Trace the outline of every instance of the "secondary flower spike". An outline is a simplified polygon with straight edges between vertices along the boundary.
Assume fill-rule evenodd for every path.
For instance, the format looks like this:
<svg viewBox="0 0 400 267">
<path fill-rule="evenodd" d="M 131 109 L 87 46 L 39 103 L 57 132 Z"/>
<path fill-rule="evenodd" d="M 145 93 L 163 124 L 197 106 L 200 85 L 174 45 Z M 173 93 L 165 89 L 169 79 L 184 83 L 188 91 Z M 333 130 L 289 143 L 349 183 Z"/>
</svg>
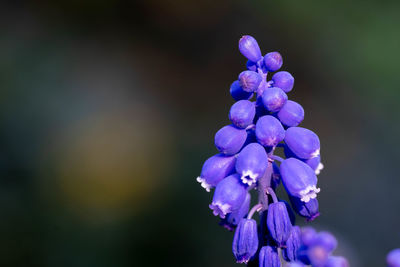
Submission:
<svg viewBox="0 0 400 267">
<path fill-rule="evenodd" d="M 231 84 L 229 92 L 235 102 L 231 104 L 228 116 L 230 124 L 221 128 L 214 136 L 214 144 L 219 153 L 206 160 L 197 181 L 208 191 L 214 189 L 212 200 L 209 206 L 215 216 L 220 217 L 219 224 L 234 233 L 232 245 L 232 250 L 237 262 L 246 264 L 250 267 L 290 267 L 300 267 L 308 265 L 315 267 L 345 267 L 347 262 L 344 258 L 332 255 L 337 243 L 333 235 L 327 232 L 316 232 L 313 228 L 296 226 L 296 220 L 311 221 L 319 215 L 319 205 L 316 194 L 321 190 L 317 187 L 317 175 L 322 168 L 320 152 L 320 141 L 315 133 L 299 126 L 304 119 L 305 112 L 302 106 L 288 97 L 294 86 L 294 76 L 283 68 L 282 54 L 275 52 L 262 53 L 257 41 L 251 36 L 245 34 L 239 41 L 239 50 L 246 57 L 243 68 L 239 72 L 238 79 Z M 278 198 L 282 191 L 282 186 L 290 199 L 290 203 Z M 296 218 L 294 211 L 302 217 Z"/>
<path fill-rule="evenodd" d="M 317 183 L 317 178 L 313 170 L 308 165 L 301 161 L 295 158 L 290 158 L 283 161 L 280 167 L 282 181 L 289 195 L 299 198 L 302 202 L 308 202 L 312 199 L 316 198 L 318 193 L 320 192 L 320 189 L 316 187 Z"/>
</svg>

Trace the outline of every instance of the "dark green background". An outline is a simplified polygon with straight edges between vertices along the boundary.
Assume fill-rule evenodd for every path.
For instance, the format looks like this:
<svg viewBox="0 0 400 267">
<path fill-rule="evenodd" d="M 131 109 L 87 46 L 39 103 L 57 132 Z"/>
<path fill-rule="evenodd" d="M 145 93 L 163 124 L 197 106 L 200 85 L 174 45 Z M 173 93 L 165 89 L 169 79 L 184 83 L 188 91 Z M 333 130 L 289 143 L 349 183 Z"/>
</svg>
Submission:
<svg viewBox="0 0 400 267">
<path fill-rule="evenodd" d="M 399 180 L 400 86 L 399 64 L 400 60 L 400 1 L 242 1 L 215 0 L 195 1 L 110 1 L 63 1 L 2 1 L 0 10 L 0 266 L 235 266 L 231 246 L 232 234 L 220 227 L 208 208 L 211 197 L 195 181 L 206 158 L 216 153 L 213 143 L 214 133 L 228 122 L 227 114 L 232 101 L 228 92 L 230 84 L 244 68 L 245 61 L 236 48 L 238 40 L 244 34 L 254 35 L 264 52 L 279 51 L 284 59 L 283 69 L 292 72 L 297 82 L 289 98 L 301 103 L 307 112 L 303 125 L 320 134 L 322 158 L 325 168 L 319 178 L 321 216 L 311 225 L 334 232 L 340 241 L 337 253 L 348 257 L 353 266 L 384 266 L 384 257 L 389 250 L 400 246 Z"/>
</svg>

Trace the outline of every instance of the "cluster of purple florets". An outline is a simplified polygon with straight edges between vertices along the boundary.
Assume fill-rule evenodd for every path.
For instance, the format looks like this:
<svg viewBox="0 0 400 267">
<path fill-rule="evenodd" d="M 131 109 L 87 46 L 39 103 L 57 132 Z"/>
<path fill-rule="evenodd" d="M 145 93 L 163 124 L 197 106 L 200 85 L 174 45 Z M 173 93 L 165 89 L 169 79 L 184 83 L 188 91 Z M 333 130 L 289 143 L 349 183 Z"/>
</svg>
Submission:
<svg viewBox="0 0 400 267">
<path fill-rule="evenodd" d="M 301 229 L 295 225 L 293 211 L 310 221 L 316 218 L 319 214 L 317 195 L 320 190 L 317 186 L 317 176 L 322 168 L 320 160 L 320 142 L 318 136 L 310 130 L 297 126 L 304 120 L 304 110 L 301 105 L 288 99 L 287 93 L 291 91 L 294 85 L 294 77 L 288 72 L 279 70 L 283 64 L 281 55 L 277 52 L 268 53 L 263 56 L 256 40 L 250 36 L 243 36 L 239 42 L 239 50 L 248 60 L 246 65 L 247 69 L 239 74 L 238 79 L 231 84 L 230 93 L 235 101 L 229 112 L 230 124 L 223 127 L 215 134 L 215 145 L 219 152 L 205 161 L 200 176 L 196 179 L 208 192 L 215 187 L 212 201 L 209 206 L 213 213 L 221 218 L 221 225 L 235 232 L 232 248 L 237 262 L 257 265 L 261 267 L 272 267 L 281 266 L 281 257 L 292 266 L 301 266 L 310 265 L 320 267 L 349 266 L 344 258 L 330 255 L 338 243 L 331 233 L 323 232 L 318 233 L 311 228 Z M 281 181 L 286 191 L 291 204 L 279 199 L 275 192 Z M 284 149 L 285 159 L 273 154 L 277 148 Z M 259 224 L 252 218 L 255 212 L 260 212 Z M 252 198 L 258 198 L 254 206 L 250 209 Z M 267 79 L 268 73 L 273 73 L 271 80 Z"/>
</svg>

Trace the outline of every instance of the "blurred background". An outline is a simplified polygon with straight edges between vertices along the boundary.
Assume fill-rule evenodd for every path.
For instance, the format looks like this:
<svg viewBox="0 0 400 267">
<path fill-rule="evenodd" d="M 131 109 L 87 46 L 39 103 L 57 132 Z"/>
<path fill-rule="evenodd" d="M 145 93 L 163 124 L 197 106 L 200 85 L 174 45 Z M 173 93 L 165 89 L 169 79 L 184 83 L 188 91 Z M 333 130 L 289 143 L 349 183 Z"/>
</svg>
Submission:
<svg viewBox="0 0 400 267">
<path fill-rule="evenodd" d="M 400 184 L 397 153 L 400 148 L 400 78 L 399 72 L 400 52 L 400 2 L 371 0 L 285 1 L 195 1 L 181 0 L 113 1 L 43 0 L 39 1 L 1 1 L 0 11 L 0 266 L 236 266 L 230 249 L 233 234 L 220 227 L 208 207 L 212 195 L 205 192 L 195 180 L 205 159 L 217 152 L 212 143 L 215 132 L 228 123 L 228 111 L 233 102 L 229 94 L 229 85 L 244 68 L 246 60 L 238 51 L 237 44 L 241 35 L 250 34 L 257 39 L 263 52 L 278 51 L 284 56 L 283 70 L 291 71 L 297 81 L 289 97 L 303 105 L 307 114 L 302 125 L 317 132 L 321 140 L 324 169 L 319 177 L 321 216 L 312 224 L 319 229 L 331 230 L 339 239 L 337 254 L 347 255 L 353 266 L 383 266 L 386 252 L 400 245 Z"/>
</svg>

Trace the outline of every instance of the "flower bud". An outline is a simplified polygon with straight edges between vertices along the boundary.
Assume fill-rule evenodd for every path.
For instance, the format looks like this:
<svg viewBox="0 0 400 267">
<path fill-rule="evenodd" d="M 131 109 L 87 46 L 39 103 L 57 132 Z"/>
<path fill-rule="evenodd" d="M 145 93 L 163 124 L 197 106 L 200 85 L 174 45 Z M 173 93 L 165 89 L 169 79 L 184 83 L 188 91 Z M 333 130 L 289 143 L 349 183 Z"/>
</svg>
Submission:
<svg viewBox="0 0 400 267">
<path fill-rule="evenodd" d="M 215 145 L 218 150 L 222 153 L 226 155 L 233 155 L 239 152 L 240 150 L 243 146 L 247 138 L 247 134 L 246 130 L 238 128 L 232 125 L 227 125 L 222 128 L 216 133 L 215 138 Z"/>
<path fill-rule="evenodd" d="M 262 96 L 262 100 L 264 105 L 267 110 L 274 113 L 279 111 L 285 104 L 288 99 L 288 98 L 285 92 L 281 89 L 277 87 L 270 87 L 272 88 L 268 88 L 263 92 Z"/>
<path fill-rule="evenodd" d="M 301 161 L 295 158 L 290 158 L 285 160 L 281 163 L 280 168 L 282 182 L 287 192 L 290 196 L 299 198 L 302 202 L 308 202 L 312 199 L 316 198 L 318 192 L 320 192 L 320 189 L 316 187 L 317 182 L 317 178 L 314 172 L 308 165 Z"/>
<path fill-rule="evenodd" d="M 299 226 L 293 226 L 288 239 L 286 242 L 286 246 L 287 247 L 282 250 L 282 254 L 285 260 L 288 261 L 296 261 L 297 259 L 297 252 L 301 246 L 301 231 Z"/>
<path fill-rule="evenodd" d="M 227 215 L 225 219 L 222 219 L 220 224 L 230 231 L 233 231 L 239 223 L 241 219 L 245 217 L 248 213 L 250 208 L 251 196 L 249 192 L 247 192 L 246 197 L 240 208 L 236 211 L 228 214 Z"/>
<path fill-rule="evenodd" d="M 247 92 L 255 92 L 258 88 L 262 80 L 262 78 L 260 74 L 256 72 L 247 70 L 242 72 L 239 75 L 239 83 L 242 89 Z"/>
<path fill-rule="evenodd" d="M 282 124 L 288 127 L 292 127 L 297 126 L 303 121 L 304 117 L 304 110 L 302 106 L 296 102 L 291 100 L 287 100 L 286 102 L 277 114 L 278 119 L 280 120 Z"/>
<path fill-rule="evenodd" d="M 280 267 L 281 265 L 279 255 L 276 248 L 275 247 L 267 246 L 263 246 L 260 251 L 259 254 L 259 266 L 262 267 Z"/>
<path fill-rule="evenodd" d="M 243 35 L 239 41 L 239 49 L 242 54 L 248 59 L 254 62 L 256 62 L 260 59 L 262 58 L 261 51 L 259 46 L 257 42 L 252 36 L 246 35 L 244 37 Z"/>
<path fill-rule="evenodd" d="M 386 258 L 386 260 L 388 267 L 400 267 L 400 249 L 398 248 L 389 252 Z"/>
<path fill-rule="evenodd" d="M 329 252 L 322 246 L 318 245 L 314 245 L 310 247 L 309 247 L 307 251 L 307 256 L 309 261 L 312 266 L 319 267 L 324 267 L 326 262 L 327 262 L 329 256 Z"/>
<path fill-rule="evenodd" d="M 255 105 L 254 103 L 247 100 L 241 100 L 232 105 L 232 106 L 229 113 L 229 118 L 234 125 L 240 128 L 245 128 L 251 124 L 252 124 L 255 116 L 256 111 L 255 109 Z"/>
<path fill-rule="evenodd" d="M 283 127 L 279 121 L 274 117 L 270 115 L 266 115 L 259 118 L 256 124 L 256 131 L 257 141 L 264 146 L 272 147 L 275 146 L 285 138 L 285 131 Z"/>
<path fill-rule="evenodd" d="M 233 82 L 230 87 L 230 93 L 232 97 L 235 101 L 243 100 L 248 100 L 252 98 L 253 94 L 253 92 L 247 92 L 242 89 L 238 80 L 237 80 Z"/>
<path fill-rule="evenodd" d="M 236 158 L 233 156 L 226 156 L 222 154 L 217 154 L 207 159 L 204 164 L 200 175 L 197 180 L 206 191 L 209 192 L 211 188 L 215 187 L 222 179 L 226 177 L 235 172 L 235 168 Z"/>
<path fill-rule="evenodd" d="M 324 267 L 350 267 L 349 263 L 348 263 L 347 259 L 341 256 L 329 256 L 326 263 L 325 263 Z M 393 266 L 389 265 L 389 267 L 399 267 L 400 265 L 395 265 Z"/>
<path fill-rule="evenodd" d="M 320 153 L 320 142 L 318 136 L 312 131 L 305 128 L 299 127 L 291 127 L 286 130 L 286 134 L 284 140 L 289 149 L 299 158 L 304 159 L 309 159 L 318 156 Z"/>
<path fill-rule="evenodd" d="M 290 200 L 292 204 L 292 206 L 296 213 L 297 213 L 301 216 L 306 218 L 308 220 L 306 221 L 311 221 L 318 217 L 319 215 L 319 206 L 318 201 L 315 197 L 315 199 L 310 199 L 310 201 L 306 203 L 295 197 L 290 197 Z"/>
<path fill-rule="evenodd" d="M 242 219 L 241 220 L 235 232 L 232 246 L 232 250 L 235 257 L 238 263 L 247 263 L 256 253 L 258 248 L 259 240 L 258 242 L 257 223 L 254 219 Z"/>
<path fill-rule="evenodd" d="M 294 83 L 294 78 L 289 72 L 283 71 L 282 71 L 275 73 L 272 77 L 272 79 L 274 87 L 278 87 L 282 89 L 283 91 L 287 93 L 291 91 L 293 87 Z"/>
<path fill-rule="evenodd" d="M 286 206 L 283 202 L 277 202 L 269 205 L 268 207 L 267 222 L 267 226 L 270 234 L 272 238 L 276 241 L 279 246 L 283 246 L 289 237 L 292 227 Z"/>
<path fill-rule="evenodd" d="M 256 143 L 251 143 L 242 149 L 242 151 L 238 154 L 235 167 L 237 173 L 241 175 L 241 179 L 244 184 L 252 185 L 252 184 L 256 183 L 258 179 L 264 175 L 268 165 L 268 157 L 266 152 L 264 148 L 260 144 Z"/>
<path fill-rule="evenodd" d="M 239 210 L 246 197 L 247 191 L 245 186 L 239 181 L 240 177 L 237 173 L 227 177 L 217 184 L 214 194 L 212 202 L 209 206 L 215 216 L 220 216 L 223 220 L 227 214 Z"/>
<path fill-rule="evenodd" d="M 279 52 L 269 52 L 271 53 L 267 53 L 264 57 L 264 63 L 267 70 L 271 72 L 274 72 L 280 69 L 283 63 L 282 57 Z"/>
</svg>

